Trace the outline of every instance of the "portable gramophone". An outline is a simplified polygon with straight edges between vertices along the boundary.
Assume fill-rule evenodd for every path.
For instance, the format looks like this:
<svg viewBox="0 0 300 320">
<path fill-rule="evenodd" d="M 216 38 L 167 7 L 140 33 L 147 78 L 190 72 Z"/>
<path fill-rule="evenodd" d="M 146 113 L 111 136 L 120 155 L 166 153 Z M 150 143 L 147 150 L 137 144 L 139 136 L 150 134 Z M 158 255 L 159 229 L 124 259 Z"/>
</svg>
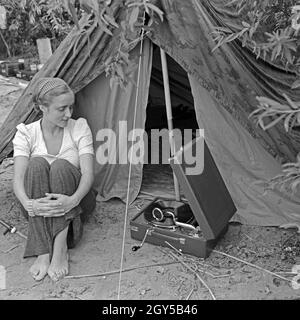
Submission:
<svg viewBox="0 0 300 320">
<path fill-rule="evenodd" d="M 141 243 L 133 247 L 134 252 L 138 249 L 146 242 L 156 245 L 172 247 L 182 252 L 194 255 L 203 258 L 207 257 L 216 244 L 219 239 L 227 230 L 228 226 L 228 222 L 236 211 L 236 208 L 207 146 L 204 140 L 204 163 L 203 170 L 200 174 L 194 175 L 186 175 L 186 168 L 189 166 L 183 161 L 179 162 L 178 159 L 183 159 L 182 154 L 185 149 L 181 149 L 170 161 L 170 164 L 186 199 L 187 200 L 166 199 L 156 198 L 141 209 L 130 222 L 130 229 L 132 238 L 142 241 Z M 189 143 L 184 148 L 193 148 L 193 144 L 197 143 L 197 139 L 204 139 L 200 136 Z"/>
</svg>

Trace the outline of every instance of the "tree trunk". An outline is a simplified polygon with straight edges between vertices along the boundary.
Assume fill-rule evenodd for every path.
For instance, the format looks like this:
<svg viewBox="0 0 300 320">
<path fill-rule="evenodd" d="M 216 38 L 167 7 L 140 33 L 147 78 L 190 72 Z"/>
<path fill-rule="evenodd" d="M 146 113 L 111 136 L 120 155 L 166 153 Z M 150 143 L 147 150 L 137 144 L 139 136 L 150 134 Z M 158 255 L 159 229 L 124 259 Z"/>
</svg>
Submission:
<svg viewBox="0 0 300 320">
<path fill-rule="evenodd" d="M 11 57 L 11 55 L 7 42 L 6 42 L 2 33 L 0 29 L 0 36 L 2 40 L 6 47 L 7 51 L 9 57 Z"/>
</svg>

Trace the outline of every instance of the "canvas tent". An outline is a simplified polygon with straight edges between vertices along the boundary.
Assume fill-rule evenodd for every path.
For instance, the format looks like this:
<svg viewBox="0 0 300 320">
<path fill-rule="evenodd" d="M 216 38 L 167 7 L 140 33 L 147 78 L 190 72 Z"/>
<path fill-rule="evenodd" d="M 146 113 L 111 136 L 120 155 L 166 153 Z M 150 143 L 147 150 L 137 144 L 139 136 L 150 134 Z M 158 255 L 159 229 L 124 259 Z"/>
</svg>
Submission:
<svg viewBox="0 0 300 320">
<path fill-rule="evenodd" d="M 239 18 L 230 14 L 224 5 L 225 0 L 210 0 L 206 1 L 192 0 L 163 0 L 156 1 L 164 13 L 164 21 L 153 24 L 143 44 L 140 66 L 134 76 L 137 86 L 130 83 L 124 92 L 118 85 L 110 89 L 109 82 L 104 73 L 104 64 L 108 57 L 116 52 L 118 45 L 114 39 L 96 27 L 76 41 L 75 31 L 68 36 L 39 73 L 34 78 L 8 117 L 0 133 L 0 146 L 1 160 L 12 151 L 11 141 L 15 132 L 16 125 L 21 122 L 30 123 L 40 116 L 32 107 L 31 93 L 38 78 L 44 76 L 55 76 L 63 78 L 77 94 L 76 116 L 86 117 L 93 131 L 96 154 L 100 143 L 97 139 L 97 133 L 103 128 L 110 128 L 116 132 L 120 121 L 126 120 L 129 132 L 135 122 L 135 128 L 144 128 L 145 123 L 151 72 L 153 63 L 152 42 L 164 49 L 183 69 L 187 73 L 193 99 L 193 103 L 199 128 L 204 128 L 206 141 L 225 182 L 238 209 L 234 220 L 257 225 L 278 225 L 299 220 L 299 211 L 300 197 L 276 191 L 268 191 L 265 195 L 262 188 L 252 183 L 258 180 L 266 180 L 281 172 L 280 163 L 284 161 L 294 161 L 300 149 L 300 138 L 296 131 L 292 136 L 285 133 L 283 127 L 278 125 L 266 132 L 259 128 L 248 117 L 249 113 L 255 109 L 257 104 L 256 95 L 282 100 L 281 93 L 286 93 L 294 99 L 300 90 L 290 90 L 290 85 L 295 79 L 295 74 L 287 72 L 279 67 L 258 59 L 237 41 L 223 46 L 212 53 L 212 49 L 215 45 L 211 37 L 214 25 L 225 26 Z M 107 200 L 113 197 L 125 198 L 128 179 L 128 165 L 100 165 L 95 161 L 96 179 L 95 186 L 99 193 L 99 200 Z M 130 195 L 130 203 L 136 198 L 141 188 L 143 165 L 133 165 L 131 174 Z M 114 1 L 117 22 L 121 20 L 123 7 Z M 129 144 L 121 141 L 118 145 L 119 153 L 126 152 Z M 186 86 L 177 72 L 177 83 L 184 91 Z M 139 55 L 140 43 L 132 51 L 131 55 Z M 138 108 L 134 117 L 134 108 L 136 100 Z"/>
</svg>

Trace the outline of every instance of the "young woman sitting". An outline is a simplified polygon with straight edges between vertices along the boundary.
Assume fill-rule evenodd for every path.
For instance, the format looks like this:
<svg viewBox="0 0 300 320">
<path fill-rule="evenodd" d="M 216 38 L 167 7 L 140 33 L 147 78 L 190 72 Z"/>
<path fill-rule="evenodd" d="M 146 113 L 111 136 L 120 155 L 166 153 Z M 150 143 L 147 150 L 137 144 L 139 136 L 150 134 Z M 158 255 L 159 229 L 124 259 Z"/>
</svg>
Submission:
<svg viewBox="0 0 300 320">
<path fill-rule="evenodd" d="M 81 117 L 77 120 L 71 119 L 75 97 L 73 92 L 67 84 L 61 78 L 41 78 L 36 85 L 33 100 L 36 106 L 42 113 L 42 119 L 27 125 L 19 124 L 13 141 L 14 149 L 14 191 L 22 206 L 23 212 L 28 220 L 28 235 L 24 257 L 38 256 L 29 271 L 35 280 L 41 280 L 48 274 L 51 279 L 56 281 L 68 274 L 68 248 L 73 248 L 81 238 L 84 218 L 95 209 L 95 192 L 91 189 L 94 176 L 93 171 L 94 153 L 92 135 L 86 120 Z"/>
</svg>

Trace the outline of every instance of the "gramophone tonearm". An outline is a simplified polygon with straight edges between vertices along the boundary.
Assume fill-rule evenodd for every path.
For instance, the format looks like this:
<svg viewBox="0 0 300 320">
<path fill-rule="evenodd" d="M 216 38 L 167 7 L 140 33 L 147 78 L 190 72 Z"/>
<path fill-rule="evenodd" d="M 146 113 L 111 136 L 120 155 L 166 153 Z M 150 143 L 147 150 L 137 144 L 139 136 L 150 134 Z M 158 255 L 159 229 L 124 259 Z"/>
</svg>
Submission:
<svg viewBox="0 0 300 320">
<path fill-rule="evenodd" d="M 179 222 L 177 221 L 174 213 L 172 209 L 168 208 L 160 209 L 162 208 L 156 207 L 152 209 L 152 217 L 158 222 L 162 222 L 167 218 L 171 218 L 174 224 L 174 225 L 192 230 L 193 231 L 197 231 L 197 228 L 190 224 Z"/>
</svg>

